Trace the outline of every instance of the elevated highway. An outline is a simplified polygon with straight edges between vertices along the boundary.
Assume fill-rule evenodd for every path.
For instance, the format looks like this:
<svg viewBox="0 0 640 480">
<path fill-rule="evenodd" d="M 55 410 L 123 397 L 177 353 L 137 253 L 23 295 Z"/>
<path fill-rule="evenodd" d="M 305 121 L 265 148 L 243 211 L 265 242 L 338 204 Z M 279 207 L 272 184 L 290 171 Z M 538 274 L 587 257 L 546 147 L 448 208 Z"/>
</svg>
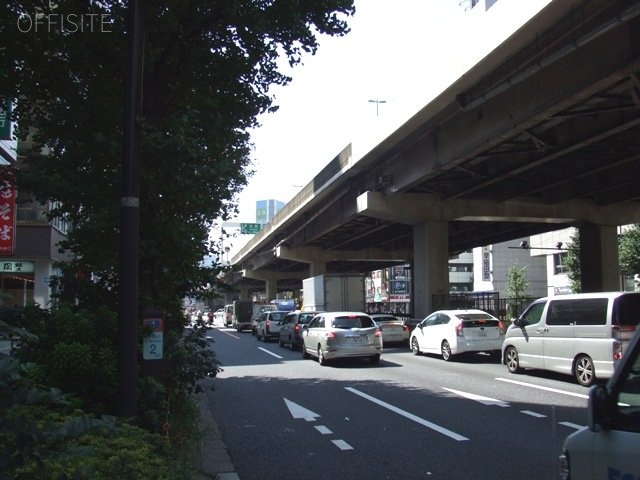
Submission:
<svg viewBox="0 0 640 480">
<path fill-rule="evenodd" d="M 277 288 L 300 288 L 302 278 L 326 272 L 365 272 L 391 265 L 409 263 L 413 264 L 415 315 L 429 312 L 432 295 L 448 292 L 447 258 L 468 249 L 571 226 L 581 229 L 583 290 L 618 289 L 616 226 L 640 222 L 640 0 L 555 0 L 513 35 L 364 156 L 354 159 L 350 144 L 324 167 L 231 261 L 236 270 L 232 281 L 246 289 L 258 285 L 274 296 Z"/>
</svg>

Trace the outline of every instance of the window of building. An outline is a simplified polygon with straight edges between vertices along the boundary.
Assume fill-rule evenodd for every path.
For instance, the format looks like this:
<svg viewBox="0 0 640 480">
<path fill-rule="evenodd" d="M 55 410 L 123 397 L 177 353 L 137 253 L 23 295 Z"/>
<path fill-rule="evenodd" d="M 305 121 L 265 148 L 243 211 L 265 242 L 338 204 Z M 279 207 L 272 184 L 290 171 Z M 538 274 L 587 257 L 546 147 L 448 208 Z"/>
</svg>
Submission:
<svg viewBox="0 0 640 480">
<path fill-rule="evenodd" d="M 553 254 L 554 274 L 559 275 L 557 274 L 562 274 L 566 273 L 565 261 L 567 256 L 566 252 L 559 253 Z"/>
</svg>

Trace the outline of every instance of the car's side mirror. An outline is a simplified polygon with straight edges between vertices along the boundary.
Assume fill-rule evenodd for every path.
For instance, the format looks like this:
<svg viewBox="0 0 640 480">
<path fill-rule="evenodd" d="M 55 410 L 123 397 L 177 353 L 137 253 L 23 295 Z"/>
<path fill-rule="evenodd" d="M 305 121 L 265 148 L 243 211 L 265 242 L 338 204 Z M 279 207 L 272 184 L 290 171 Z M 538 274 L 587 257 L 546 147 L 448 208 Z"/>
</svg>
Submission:
<svg viewBox="0 0 640 480">
<path fill-rule="evenodd" d="M 610 428 L 612 420 L 611 401 L 607 388 L 603 385 L 593 385 L 589 391 L 587 415 L 588 426 L 590 430 L 596 432 L 603 429 L 606 430 Z"/>
<path fill-rule="evenodd" d="M 516 326 L 517 327 L 522 327 L 522 322 L 521 318 L 514 318 L 516 319 L 512 319 L 512 324 Z"/>
</svg>

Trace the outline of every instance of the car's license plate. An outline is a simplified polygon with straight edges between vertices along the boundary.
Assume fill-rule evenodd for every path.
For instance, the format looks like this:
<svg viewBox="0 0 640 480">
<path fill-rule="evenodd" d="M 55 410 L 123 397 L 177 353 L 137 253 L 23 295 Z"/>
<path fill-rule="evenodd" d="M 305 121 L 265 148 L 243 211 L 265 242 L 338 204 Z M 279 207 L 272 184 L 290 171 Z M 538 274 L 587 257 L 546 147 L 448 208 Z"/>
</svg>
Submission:
<svg viewBox="0 0 640 480">
<path fill-rule="evenodd" d="M 345 337 L 346 343 L 353 344 L 364 344 L 366 341 L 366 337 L 358 336 L 354 336 L 350 337 Z"/>
</svg>

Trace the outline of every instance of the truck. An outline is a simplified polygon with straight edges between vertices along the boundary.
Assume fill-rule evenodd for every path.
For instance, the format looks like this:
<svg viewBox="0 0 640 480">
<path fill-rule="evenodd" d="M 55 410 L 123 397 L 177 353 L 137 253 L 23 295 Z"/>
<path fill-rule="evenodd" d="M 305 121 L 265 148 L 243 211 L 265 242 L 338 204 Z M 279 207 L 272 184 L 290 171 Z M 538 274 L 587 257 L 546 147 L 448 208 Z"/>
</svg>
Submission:
<svg viewBox="0 0 640 480">
<path fill-rule="evenodd" d="M 232 317 L 232 328 L 233 328 L 240 332 L 245 329 L 251 329 L 251 319 L 253 312 L 253 302 L 249 300 L 236 300 L 233 302 Z"/>
<path fill-rule="evenodd" d="M 347 274 L 325 274 L 303 279 L 303 305 L 302 310 L 323 311 L 329 312 L 334 311 L 357 311 L 361 312 L 365 310 L 365 300 L 364 277 L 361 275 Z"/>
</svg>

